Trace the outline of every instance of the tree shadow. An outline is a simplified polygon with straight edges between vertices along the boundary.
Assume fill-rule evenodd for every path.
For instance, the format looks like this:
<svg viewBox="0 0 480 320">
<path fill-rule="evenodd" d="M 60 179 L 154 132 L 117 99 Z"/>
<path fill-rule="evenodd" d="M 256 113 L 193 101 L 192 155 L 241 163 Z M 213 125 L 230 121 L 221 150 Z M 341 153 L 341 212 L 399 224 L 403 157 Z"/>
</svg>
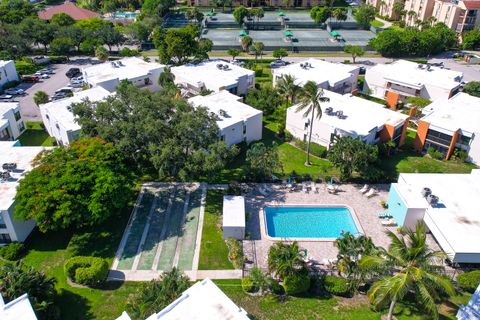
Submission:
<svg viewBox="0 0 480 320">
<path fill-rule="evenodd" d="M 58 305 L 60 309 L 61 319 L 68 320 L 68 319 L 75 320 L 87 320 L 94 319 L 94 317 L 90 310 L 91 308 L 89 305 L 88 300 L 84 297 L 66 289 L 61 289 L 58 294 L 56 298 L 56 305 Z"/>
</svg>

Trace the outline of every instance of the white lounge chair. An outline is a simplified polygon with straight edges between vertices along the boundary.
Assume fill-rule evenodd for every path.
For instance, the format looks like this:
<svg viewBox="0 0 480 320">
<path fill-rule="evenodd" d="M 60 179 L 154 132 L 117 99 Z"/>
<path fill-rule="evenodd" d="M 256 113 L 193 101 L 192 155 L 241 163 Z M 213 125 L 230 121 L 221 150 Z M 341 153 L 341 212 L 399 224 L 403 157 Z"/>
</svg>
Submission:
<svg viewBox="0 0 480 320">
<path fill-rule="evenodd" d="M 327 191 L 330 193 L 335 194 L 339 189 L 338 185 L 336 185 L 328 184 L 327 187 Z"/>
<path fill-rule="evenodd" d="M 387 219 L 382 221 L 381 220 L 381 224 L 386 227 L 389 226 L 396 226 L 397 224 L 395 220 L 393 219 Z"/>
<path fill-rule="evenodd" d="M 367 192 L 369 188 L 370 187 L 366 184 L 358 191 L 363 194 Z"/>
<path fill-rule="evenodd" d="M 368 198 L 369 198 L 373 196 L 377 193 L 377 190 L 373 188 L 371 188 L 366 194 L 365 192 L 365 196 Z"/>
</svg>

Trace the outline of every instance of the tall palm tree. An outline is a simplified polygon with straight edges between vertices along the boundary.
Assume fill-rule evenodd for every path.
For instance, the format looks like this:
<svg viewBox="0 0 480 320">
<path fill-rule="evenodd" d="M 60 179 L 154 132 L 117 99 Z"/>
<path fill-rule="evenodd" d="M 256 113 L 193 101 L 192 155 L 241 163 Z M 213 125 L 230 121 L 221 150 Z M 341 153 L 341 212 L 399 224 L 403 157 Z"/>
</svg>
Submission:
<svg viewBox="0 0 480 320">
<path fill-rule="evenodd" d="M 324 97 L 324 92 L 322 88 L 319 88 L 317 84 L 313 81 L 308 81 L 304 86 L 300 94 L 300 102 L 297 111 L 305 110 L 304 117 L 311 115 L 309 135 L 307 147 L 307 156 L 306 160 L 305 165 L 310 165 L 310 150 L 311 138 L 312 134 L 313 122 L 315 118 L 315 112 L 316 114 L 316 118 L 320 120 L 322 115 L 321 103 L 330 101 L 329 97 Z"/>
<path fill-rule="evenodd" d="M 270 248 L 268 254 L 268 267 L 269 271 L 279 278 L 283 280 L 287 276 L 294 274 L 305 267 L 305 250 L 301 249 L 295 240 L 292 244 L 285 244 L 281 242 L 273 244 Z"/>
<path fill-rule="evenodd" d="M 284 96 L 287 101 L 287 103 L 291 105 L 293 102 L 297 94 L 301 91 L 301 87 L 300 86 L 296 84 L 296 78 L 292 75 L 288 74 L 284 74 L 277 82 L 276 87 L 280 94 Z"/>
<path fill-rule="evenodd" d="M 445 258 L 445 253 L 438 251 L 434 251 L 429 248 L 426 242 L 426 234 L 424 222 L 419 222 L 414 230 L 408 230 L 399 236 L 389 230 L 387 234 L 391 240 L 391 244 L 383 256 L 366 256 L 361 259 L 360 265 L 367 270 L 381 270 L 396 271 L 393 275 L 388 276 L 376 282 L 371 288 L 368 293 L 370 301 L 376 306 L 381 306 L 387 304 L 390 300 L 390 305 L 387 319 L 391 320 L 395 304 L 403 298 L 408 292 L 412 293 L 418 297 L 418 301 L 436 318 L 438 318 L 438 311 L 435 302 L 441 292 L 450 295 L 455 294 L 455 289 L 449 280 L 439 274 L 443 267 L 438 263 Z"/>
<path fill-rule="evenodd" d="M 248 52 L 253 42 L 253 39 L 249 36 L 245 36 L 241 38 L 241 43 L 243 51 L 244 51 Z"/>
</svg>

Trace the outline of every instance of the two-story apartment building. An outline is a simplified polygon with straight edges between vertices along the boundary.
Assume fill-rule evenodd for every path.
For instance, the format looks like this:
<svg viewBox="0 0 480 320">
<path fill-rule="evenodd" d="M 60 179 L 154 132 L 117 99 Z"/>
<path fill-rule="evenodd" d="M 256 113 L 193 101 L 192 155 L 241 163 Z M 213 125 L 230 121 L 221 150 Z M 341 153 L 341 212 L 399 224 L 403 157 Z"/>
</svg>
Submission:
<svg viewBox="0 0 480 320">
<path fill-rule="evenodd" d="M 17 102 L 0 103 L 0 141 L 8 141 L 15 140 L 26 130 L 25 125 L 21 116 L 20 109 L 20 104 Z"/>
</svg>

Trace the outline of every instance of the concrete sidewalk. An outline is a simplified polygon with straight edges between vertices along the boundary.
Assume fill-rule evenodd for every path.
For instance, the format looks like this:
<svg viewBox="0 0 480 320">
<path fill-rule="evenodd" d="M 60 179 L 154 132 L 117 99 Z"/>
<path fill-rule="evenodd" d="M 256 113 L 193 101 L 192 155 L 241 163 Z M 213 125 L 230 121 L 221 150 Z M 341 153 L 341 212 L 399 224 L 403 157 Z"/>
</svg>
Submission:
<svg viewBox="0 0 480 320">
<path fill-rule="evenodd" d="M 149 281 L 153 279 L 158 279 L 164 271 L 146 270 L 126 271 L 114 270 L 110 270 L 107 281 Z M 235 269 L 233 270 L 202 270 L 194 271 L 196 270 L 184 271 L 184 273 L 193 281 L 207 278 L 214 279 L 242 279 L 242 269 Z"/>
</svg>

